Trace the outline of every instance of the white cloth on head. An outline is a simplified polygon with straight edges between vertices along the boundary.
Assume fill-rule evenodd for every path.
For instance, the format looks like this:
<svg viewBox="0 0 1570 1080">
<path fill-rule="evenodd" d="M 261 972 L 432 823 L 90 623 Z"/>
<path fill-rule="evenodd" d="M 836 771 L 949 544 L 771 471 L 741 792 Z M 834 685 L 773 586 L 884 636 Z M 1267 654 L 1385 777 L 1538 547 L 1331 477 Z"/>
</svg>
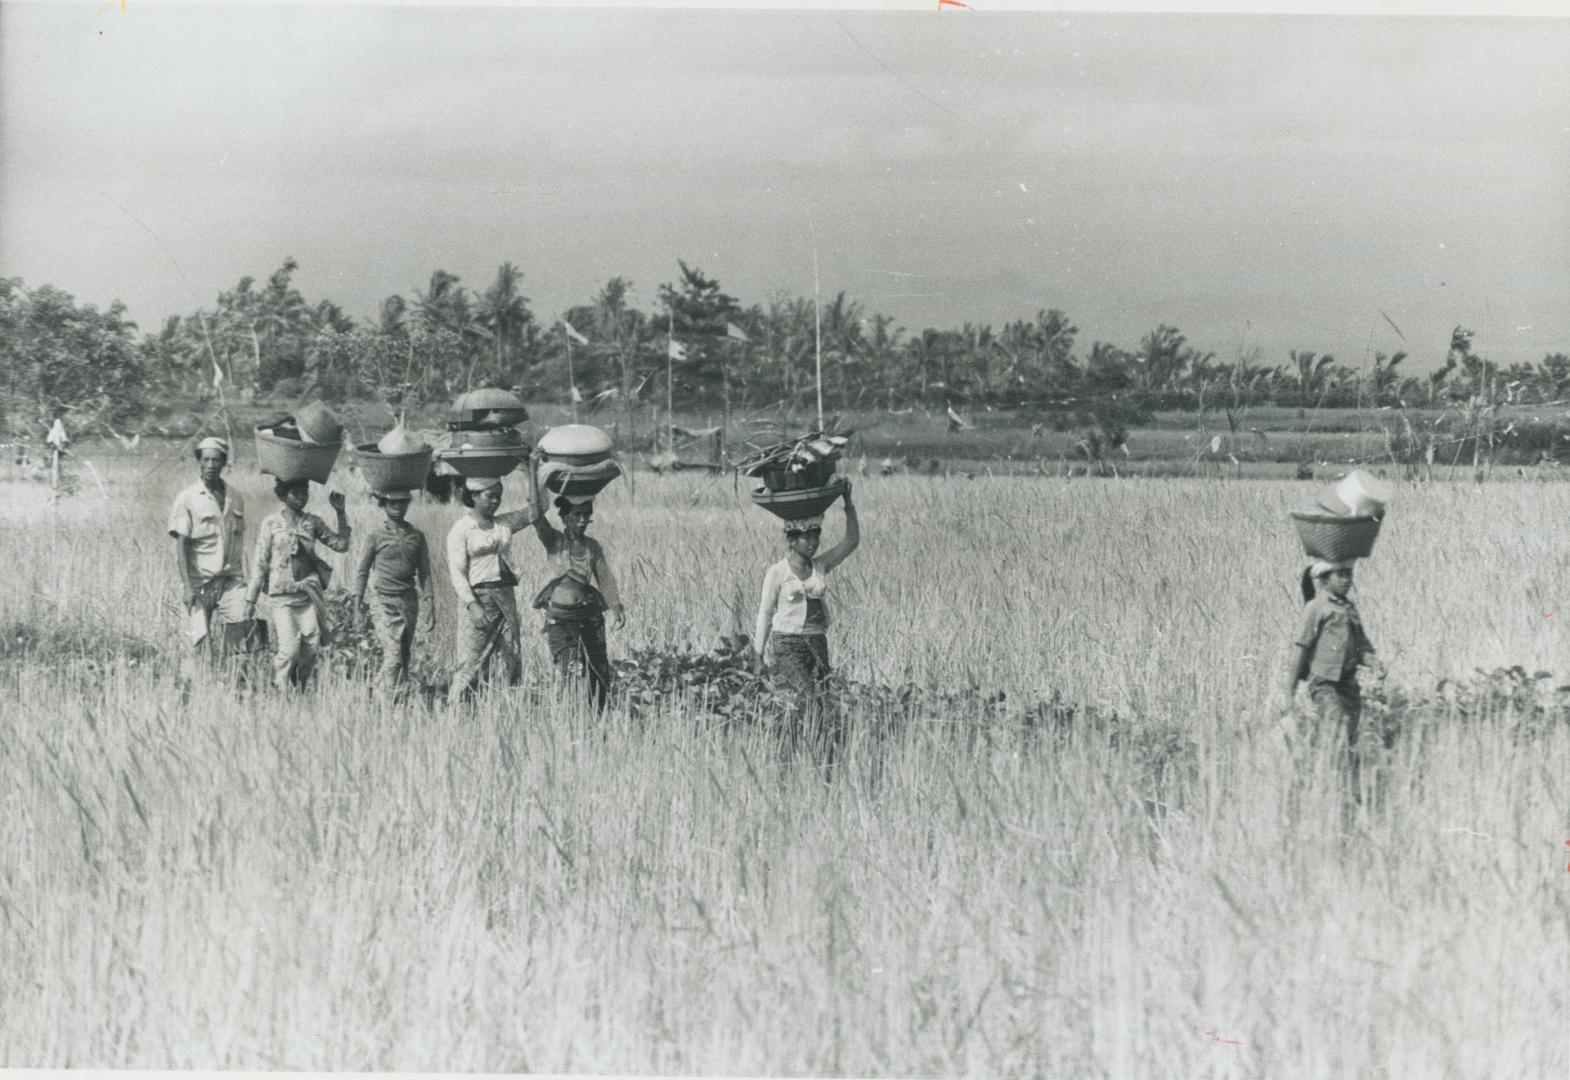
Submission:
<svg viewBox="0 0 1570 1080">
<path fill-rule="evenodd" d="M 197 454 L 207 450 L 215 450 L 223 454 L 227 460 L 230 456 L 230 449 L 227 441 L 222 438 L 214 436 L 209 436 L 200 440 L 195 448 Z"/>
<path fill-rule="evenodd" d="M 1311 576 L 1317 579 L 1336 570 L 1352 568 L 1355 560 L 1351 559 L 1341 560 L 1330 560 L 1316 559 L 1311 564 L 1310 568 Z"/>
<path fill-rule="evenodd" d="M 786 533 L 801 532 L 816 529 L 821 529 L 825 517 L 821 514 L 808 517 L 787 521 L 784 527 Z"/>
<path fill-rule="evenodd" d="M 465 480 L 465 487 L 468 491 L 476 493 L 485 491 L 495 487 L 502 487 L 502 482 L 499 478 L 471 477 Z"/>
</svg>

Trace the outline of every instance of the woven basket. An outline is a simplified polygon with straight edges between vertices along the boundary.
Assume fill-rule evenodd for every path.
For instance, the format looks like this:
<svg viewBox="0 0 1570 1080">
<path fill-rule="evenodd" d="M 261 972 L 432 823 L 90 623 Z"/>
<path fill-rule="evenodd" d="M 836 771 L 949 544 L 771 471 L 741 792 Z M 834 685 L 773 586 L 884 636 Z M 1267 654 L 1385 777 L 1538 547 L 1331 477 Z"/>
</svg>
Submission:
<svg viewBox="0 0 1570 1080">
<path fill-rule="evenodd" d="M 845 483 L 842 477 L 834 476 L 822 487 L 804 490 L 773 492 L 761 486 L 752 491 L 752 499 L 759 507 L 784 520 L 789 521 L 812 517 L 822 514 L 844 493 Z"/>
<path fill-rule="evenodd" d="M 622 470 L 615 460 L 605 460 L 597 464 L 582 466 L 569 466 L 555 462 L 544 462 L 539 469 L 546 490 L 561 495 L 575 497 L 594 497 L 616 478 L 621 475 Z"/>
<path fill-rule="evenodd" d="M 1382 524 L 1382 519 L 1369 516 L 1351 517 L 1293 511 L 1291 515 L 1306 555 L 1312 558 L 1337 561 L 1366 557 L 1370 555 Z"/>
<path fill-rule="evenodd" d="M 463 393 L 454 402 L 447 421 L 448 428 L 453 431 L 486 430 L 509 427 L 525 422 L 529 415 L 524 403 L 512 393 L 498 388 L 484 388 Z"/>
<path fill-rule="evenodd" d="M 606 461 L 610 458 L 614 450 L 613 442 L 609 435 L 600 428 L 583 424 L 567 424 L 551 428 L 540 437 L 537 444 L 546 460 L 574 466 L 594 466 Z"/>
<path fill-rule="evenodd" d="M 412 490 L 424 487 L 433 451 L 428 446 L 406 454 L 382 454 L 374 442 L 353 448 L 351 459 L 374 491 Z"/>
<path fill-rule="evenodd" d="M 255 431 L 258 470 L 284 481 L 311 480 L 326 484 L 342 447 L 342 443 L 316 444 L 282 438 L 259 426 Z"/>
<path fill-rule="evenodd" d="M 499 478 L 510 473 L 529 457 L 529 449 L 526 445 L 515 448 L 489 449 L 450 449 L 437 452 L 435 456 L 437 460 L 450 466 L 457 474 L 469 478 Z"/>
<path fill-rule="evenodd" d="M 836 464 L 831 460 L 821 460 L 806 464 L 795 470 L 788 467 L 767 470 L 759 474 L 766 489 L 771 492 L 785 492 L 822 489 L 834 478 Z"/>
</svg>

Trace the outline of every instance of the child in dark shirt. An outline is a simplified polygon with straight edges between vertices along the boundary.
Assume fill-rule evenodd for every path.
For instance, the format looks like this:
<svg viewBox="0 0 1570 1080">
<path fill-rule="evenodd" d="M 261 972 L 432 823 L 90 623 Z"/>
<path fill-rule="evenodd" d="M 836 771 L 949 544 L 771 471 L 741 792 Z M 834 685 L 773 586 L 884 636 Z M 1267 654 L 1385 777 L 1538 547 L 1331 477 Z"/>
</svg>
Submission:
<svg viewBox="0 0 1570 1080">
<path fill-rule="evenodd" d="M 1318 560 L 1304 570 L 1301 585 L 1305 602 L 1303 627 L 1296 641 L 1288 667 L 1288 702 L 1295 700 L 1299 682 L 1309 682 L 1309 694 L 1322 721 L 1342 727 L 1351 755 L 1354 783 L 1357 776 L 1357 750 L 1362 703 L 1358 679 L 1358 669 L 1366 667 L 1382 676 L 1384 669 L 1363 627 L 1357 607 L 1348 595 L 1353 583 L 1353 560 L 1335 562 Z"/>
</svg>

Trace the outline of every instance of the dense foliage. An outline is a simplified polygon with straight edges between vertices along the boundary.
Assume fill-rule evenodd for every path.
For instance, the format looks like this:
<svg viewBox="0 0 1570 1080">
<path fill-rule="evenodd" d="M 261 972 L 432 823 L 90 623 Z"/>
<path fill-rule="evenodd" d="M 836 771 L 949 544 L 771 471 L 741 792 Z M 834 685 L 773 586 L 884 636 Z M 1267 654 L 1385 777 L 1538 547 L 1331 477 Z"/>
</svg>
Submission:
<svg viewBox="0 0 1570 1080">
<path fill-rule="evenodd" d="M 292 283 L 298 264 L 290 257 L 262 284 L 246 276 L 210 308 L 170 318 L 154 333 L 140 335 L 118 302 L 102 313 L 51 286 L 30 290 L 18 279 L 0 281 L 0 421 L 23 430 L 66 414 L 80 427 L 128 422 L 154 404 L 227 394 L 230 400 L 293 399 L 305 394 L 418 406 L 479 383 L 516 386 L 530 399 L 561 400 L 576 392 L 591 410 L 664 405 L 668 337 L 681 345 L 670 396 L 681 408 L 811 406 L 815 352 L 820 338 L 828 409 L 990 407 L 1031 410 L 1064 424 L 1105 426 L 1109 437 L 1150 410 L 1248 406 L 1464 406 L 1480 410 L 1503 404 L 1556 401 L 1570 392 L 1570 355 L 1555 352 L 1536 364 L 1498 365 L 1473 351 L 1470 331 L 1457 326 L 1444 360 L 1429 375 L 1404 374 L 1407 353 L 1375 354 L 1371 362 L 1354 367 L 1312 350 L 1294 350 L 1272 365 L 1256 349 L 1227 361 L 1193 346 L 1177 328 L 1160 324 L 1131 348 L 1095 340 L 1085 349 L 1069 316 L 1054 308 L 997 327 L 973 324 L 912 332 L 840 292 L 816 309 L 812 299 L 782 295 L 749 306 L 722 290 L 720 283 L 682 261 L 675 280 L 658 286 L 652 313 L 636 307 L 632 283 L 618 276 L 564 317 L 582 340 L 571 341 L 564 324 L 541 324 L 521 291 L 523 273 L 508 262 L 482 290 L 471 291 L 454 275 L 438 269 L 412 297 L 388 296 L 373 321 L 356 322 L 330 300 L 308 301 Z"/>
</svg>

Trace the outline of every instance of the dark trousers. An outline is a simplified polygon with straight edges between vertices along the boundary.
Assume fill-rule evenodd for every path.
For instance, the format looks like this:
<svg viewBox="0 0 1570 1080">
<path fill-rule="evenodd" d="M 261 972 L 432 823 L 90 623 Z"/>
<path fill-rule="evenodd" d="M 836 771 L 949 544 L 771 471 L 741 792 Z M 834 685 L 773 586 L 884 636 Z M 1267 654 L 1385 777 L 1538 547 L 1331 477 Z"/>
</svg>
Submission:
<svg viewBox="0 0 1570 1080">
<path fill-rule="evenodd" d="M 1338 682 L 1319 680 L 1311 684 L 1310 695 L 1325 726 L 1334 730 L 1339 729 L 1345 740 L 1344 763 L 1354 799 L 1360 804 L 1363 800 L 1363 766 L 1368 765 L 1371 779 L 1376 779 L 1383 754 L 1392 744 L 1391 732 L 1363 731 L 1361 694 L 1354 674 Z"/>
<path fill-rule="evenodd" d="M 562 675 L 573 680 L 587 678 L 596 713 L 604 710 L 611 678 L 603 614 L 588 618 L 566 621 L 553 618 L 546 623 L 544 631 L 553 664 Z"/>
</svg>

